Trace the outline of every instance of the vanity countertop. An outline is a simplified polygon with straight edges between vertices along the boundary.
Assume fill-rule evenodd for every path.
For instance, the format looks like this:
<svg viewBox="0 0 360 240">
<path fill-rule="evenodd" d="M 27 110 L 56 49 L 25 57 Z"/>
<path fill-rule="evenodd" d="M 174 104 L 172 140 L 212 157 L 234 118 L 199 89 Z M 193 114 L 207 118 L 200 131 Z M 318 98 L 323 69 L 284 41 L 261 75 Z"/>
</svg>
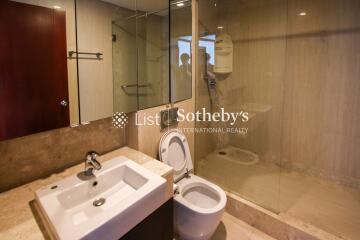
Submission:
<svg viewBox="0 0 360 240">
<path fill-rule="evenodd" d="M 44 179 L 39 179 L 2 193 L 0 193 L 0 239 L 19 240 L 38 240 L 47 238 L 46 231 L 43 235 L 44 230 L 33 205 L 35 194 L 34 196 L 35 191 L 42 187 L 49 185 L 66 177 L 79 172 L 83 170 L 84 164 L 82 163 L 52 175 Z M 167 190 L 164 196 L 164 202 L 172 197 L 173 189 L 173 172 L 172 168 L 140 152 L 127 147 L 124 147 L 103 155 L 99 159 L 100 162 L 104 162 L 117 156 L 124 156 L 129 158 L 151 171 L 163 177 L 167 180 Z"/>
</svg>

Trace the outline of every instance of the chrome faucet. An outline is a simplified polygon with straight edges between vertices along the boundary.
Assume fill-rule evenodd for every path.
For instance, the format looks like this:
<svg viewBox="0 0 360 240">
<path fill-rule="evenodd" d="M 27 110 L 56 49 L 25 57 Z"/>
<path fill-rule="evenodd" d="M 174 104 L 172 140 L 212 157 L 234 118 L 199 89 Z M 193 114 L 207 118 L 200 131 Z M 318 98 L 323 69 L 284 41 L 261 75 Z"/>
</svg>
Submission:
<svg viewBox="0 0 360 240">
<path fill-rule="evenodd" d="M 100 162 L 96 159 L 99 154 L 97 152 L 93 151 L 89 151 L 88 153 L 87 151 L 85 162 L 85 168 L 84 175 L 87 176 L 93 176 L 94 174 L 94 170 L 100 170 L 101 168 L 102 167 Z"/>
</svg>

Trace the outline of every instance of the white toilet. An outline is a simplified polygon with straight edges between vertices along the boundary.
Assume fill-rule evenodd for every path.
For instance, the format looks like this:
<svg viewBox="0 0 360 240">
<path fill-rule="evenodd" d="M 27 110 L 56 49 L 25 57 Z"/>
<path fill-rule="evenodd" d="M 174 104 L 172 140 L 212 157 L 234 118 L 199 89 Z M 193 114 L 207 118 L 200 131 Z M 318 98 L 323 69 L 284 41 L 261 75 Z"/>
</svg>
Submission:
<svg viewBox="0 0 360 240">
<path fill-rule="evenodd" d="M 159 152 L 160 160 L 166 164 L 174 168 L 174 181 L 177 186 L 174 196 L 174 224 L 175 232 L 181 239 L 190 240 L 205 240 L 210 238 L 215 231 L 221 219 L 226 203 L 226 194 L 221 188 L 214 184 L 191 173 L 193 169 L 193 165 L 186 137 L 180 130 L 175 129 L 167 131 L 162 137 L 159 146 Z"/>
</svg>

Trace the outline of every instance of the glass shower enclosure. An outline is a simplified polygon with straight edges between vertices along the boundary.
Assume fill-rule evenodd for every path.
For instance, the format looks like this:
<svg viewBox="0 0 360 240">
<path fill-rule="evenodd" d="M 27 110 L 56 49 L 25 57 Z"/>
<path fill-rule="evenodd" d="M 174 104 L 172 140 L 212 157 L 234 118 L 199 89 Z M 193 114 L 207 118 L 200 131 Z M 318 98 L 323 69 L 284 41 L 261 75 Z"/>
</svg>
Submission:
<svg viewBox="0 0 360 240">
<path fill-rule="evenodd" d="M 249 118 L 247 122 L 238 121 L 234 124 L 198 122 L 196 128 L 221 129 L 235 128 L 241 130 L 237 132 L 221 132 L 211 131 L 195 133 L 195 159 L 196 173 L 216 183 L 228 191 L 286 218 L 294 218 L 346 239 L 358 239 L 360 235 L 358 228 L 360 221 L 360 124 L 360 43 L 360 2 L 355 0 L 308 1 L 304 0 L 220 0 L 198 0 L 198 74 L 196 84 L 196 111 L 204 108 L 208 111 L 217 112 L 222 108 L 229 112 L 247 111 Z M 221 56 L 216 46 L 225 39 L 232 42 L 231 71 L 220 72 Z"/>
</svg>

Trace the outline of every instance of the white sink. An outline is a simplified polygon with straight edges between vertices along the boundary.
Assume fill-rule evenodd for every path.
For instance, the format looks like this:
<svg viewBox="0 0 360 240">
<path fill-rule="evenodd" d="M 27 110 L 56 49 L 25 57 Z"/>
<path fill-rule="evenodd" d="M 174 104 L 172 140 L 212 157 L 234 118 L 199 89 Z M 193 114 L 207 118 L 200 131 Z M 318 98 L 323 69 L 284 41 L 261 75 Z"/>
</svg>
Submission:
<svg viewBox="0 0 360 240">
<path fill-rule="evenodd" d="M 95 178 L 85 181 L 74 175 L 49 186 L 36 191 L 36 200 L 42 213 L 48 221 L 52 234 L 55 238 L 67 240 L 76 239 L 94 239 L 111 240 L 118 239 L 139 223 L 151 213 L 165 202 L 164 196 L 166 188 L 166 180 L 144 168 L 138 164 L 124 157 L 118 157 L 103 163 L 101 171 L 95 171 Z M 94 200 L 97 200 L 99 207 L 94 205 Z M 105 198 L 105 202 L 101 201 Z"/>
</svg>

